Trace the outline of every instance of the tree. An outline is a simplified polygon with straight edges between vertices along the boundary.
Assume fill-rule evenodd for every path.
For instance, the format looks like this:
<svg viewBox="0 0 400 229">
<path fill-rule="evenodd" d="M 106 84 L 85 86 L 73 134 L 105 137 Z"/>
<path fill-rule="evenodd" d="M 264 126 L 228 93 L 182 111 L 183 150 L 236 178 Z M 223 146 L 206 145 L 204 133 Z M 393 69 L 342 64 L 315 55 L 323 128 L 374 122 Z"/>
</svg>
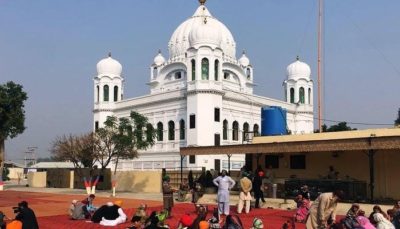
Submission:
<svg viewBox="0 0 400 229">
<path fill-rule="evenodd" d="M 120 159 L 131 159 L 136 158 L 139 150 L 145 150 L 153 145 L 155 141 L 156 132 L 152 125 L 149 123 L 147 118 L 136 112 L 132 111 L 129 118 L 118 118 L 110 115 L 104 123 L 104 127 L 98 129 L 95 133 L 96 142 L 95 151 L 97 153 L 97 157 L 102 169 L 106 168 L 113 159 L 115 163 L 114 173 L 115 175 L 118 163 Z"/>
<path fill-rule="evenodd" d="M 10 81 L 5 84 L 0 85 L 0 171 L 3 171 L 4 161 L 4 146 L 6 138 L 13 138 L 22 133 L 25 129 L 24 123 L 25 119 L 24 103 L 28 98 L 26 92 L 24 92 L 22 86 L 11 81 Z"/>
<path fill-rule="evenodd" d="M 334 125 L 332 125 L 328 128 L 327 128 L 326 132 L 334 132 L 343 131 L 356 130 L 356 128 L 354 128 L 354 129 L 349 126 L 348 127 L 346 122 L 339 122 L 338 124 Z"/>
<path fill-rule="evenodd" d="M 349 126 L 348 126 L 346 122 L 339 122 L 338 124 L 334 125 L 332 125 L 329 127 L 325 124 L 322 125 L 322 132 L 333 132 L 344 131 L 357 130 L 356 128 L 352 128 Z M 318 133 L 319 131 L 318 129 L 314 131 L 314 133 Z"/>
<path fill-rule="evenodd" d="M 95 140 L 93 132 L 88 134 L 86 134 L 79 136 L 75 136 L 73 135 L 58 137 L 53 142 L 50 150 L 55 160 L 64 161 L 69 161 L 73 163 L 75 168 L 92 168 L 94 164 L 97 160 L 95 150 L 94 152 Z"/>
<path fill-rule="evenodd" d="M 399 126 L 400 124 L 400 108 L 398 111 L 398 116 L 396 120 L 395 121 L 395 126 Z"/>
</svg>

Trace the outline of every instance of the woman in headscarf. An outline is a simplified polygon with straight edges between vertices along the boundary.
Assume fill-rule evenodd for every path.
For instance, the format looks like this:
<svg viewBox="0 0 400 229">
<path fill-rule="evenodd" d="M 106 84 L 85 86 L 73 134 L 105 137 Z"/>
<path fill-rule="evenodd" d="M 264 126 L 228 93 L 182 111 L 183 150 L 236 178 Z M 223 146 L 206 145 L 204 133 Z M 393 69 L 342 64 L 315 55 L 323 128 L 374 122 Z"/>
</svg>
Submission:
<svg viewBox="0 0 400 229">
<path fill-rule="evenodd" d="M 377 224 L 376 228 L 379 229 L 395 229 L 394 225 L 388 220 L 380 213 L 375 213 L 373 216 L 375 221 Z"/>
<path fill-rule="evenodd" d="M 377 224 L 374 218 L 374 216 L 376 213 L 380 213 L 381 214 L 387 219 L 389 219 L 389 218 L 386 213 L 382 210 L 380 206 L 376 205 L 373 208 L 373 210 L 370 215 L 369 218 L 370 222 L 375 226 L 377 226 Z"/>
<path fill-rule="evenodd" d="M 310 200 L 305 198 L 304 199 L 302 195 L 299 195 L 296 201 L 298 205 L 298 209 L 296 210 L 295 219 L 296 222 L 300 222 L 304 223 L 306 221 L 309 210 L 311 205 L 310 204 Z"/>
<path fill-rule="evenodd" d="M 369 219 L 364 216 L 357 216 L 356 221 L 357 219 L 358 224 L 364 229 L 376 229 L 375 226 L 370 223 Z"/>
<path fill-rule="evenodd" d="M 350 229 L 354 228 L 359 227 L 358 220 L 357 222 L 356 218 L 358 215 L 359 209 L 360 211 L 360 206 L 357 204 L 353 204 L 349 210 L 348 211 L 345 218 L 343 219 L 342 223 L 344 224 L 345 228 Z"/>
</svg>

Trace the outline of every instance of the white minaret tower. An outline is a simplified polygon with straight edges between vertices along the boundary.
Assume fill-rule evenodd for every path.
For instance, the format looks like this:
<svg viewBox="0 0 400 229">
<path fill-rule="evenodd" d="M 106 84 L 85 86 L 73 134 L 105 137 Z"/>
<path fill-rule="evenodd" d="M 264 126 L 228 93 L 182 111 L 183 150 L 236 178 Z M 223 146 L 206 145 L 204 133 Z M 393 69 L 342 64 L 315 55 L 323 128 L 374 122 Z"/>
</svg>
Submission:
<svg viewBox="0 0 400 229">
<path fill-rule="evenodd" d="M 308 64 L 300 61 L 298 56 L 295 62 L 291 63 L 287 68 L 287 78 L 284 82 L 283 85 L 285 89 L 285 97 L 287 102 L 295 105 L 294 123 L 297 123 L 292 129 L 292 133 L 296 134 L 311 133 L 313 132 L 313 81 L 311 78 L 311 70 Z"/>
<path fill-rule="evenodd" d="M 115 107 L 115 103 L 123 99 L 123 84 L 124 80 L 122 76 L 122 65 L 116 60 L 111 57 L 111 53 L 109 53 L 108 57 L 101 60 L 97 63 L 97 76 L 94 77 L 94 126 L 94 130 L 102 126 L 108 116 L 112 116 Z"/>
</svg>

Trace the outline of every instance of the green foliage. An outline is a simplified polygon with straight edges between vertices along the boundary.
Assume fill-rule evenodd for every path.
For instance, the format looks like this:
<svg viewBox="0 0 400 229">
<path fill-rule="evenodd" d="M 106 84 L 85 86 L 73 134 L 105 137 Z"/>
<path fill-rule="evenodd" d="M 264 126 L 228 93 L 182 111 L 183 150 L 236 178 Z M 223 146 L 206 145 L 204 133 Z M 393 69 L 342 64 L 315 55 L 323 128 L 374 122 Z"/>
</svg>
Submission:
<svg viewBox="0 0 400 229">
<path fill-rule="evenodd" d="M 107 119 L 104 123 L 104 127 L 97 130 L 95 134 L 97 144 L 95 146 L 95 151 L 102 168 L 107 167 L 111 160 L 115 160 L 116 167 L 117 166 L 119 159 L 132 159 L 137 157 L 137 150 L 145 150 L 152 146 L 155 142 L 156 132 L 152 125 L 148 123 L 148 119 L 139 113 L 132 111 L 129 118 L 118 118 L 114 116 L 107 117 Z"/>
<path fill-rule="evenodd" d="M 25 119 L 24 102 L 28 99 L 26 92 L 24 92 L 22 86 L 11 81 L 3 85 L 0 85 L 0 139 L 6 140 L 8 137 L 13 138 L 22 133 L 25 129 L 24 123 Z"/>
<path fill-rule="evenodd" d="M 396 120 L 395 119 L 395 124 L 396 126 L 400 125 L 400 108 L 398 111 L 398 116 Z"/>
<path fill-rule="evenodd" d="M 333 132 L 344 131 L 357 130 L 356 128 L 352 128 L 349 126 L 348 126 L 346 122 L 339 122 L 338 124 L 334 125 L 332 125 L 328 128 L 326 124 L 323 124 L 322 127 L 322 132 Z M 319 131 L 318 129 L 313 132 L 318 133 Z"/>
<path fill-rule="evenodd" d="M 6 181 L 10 180 L 8 176 L 9 174 L 9 169 L 4 167 L 3 170 L 2 177 L 2 181 Z"/>
</svg>

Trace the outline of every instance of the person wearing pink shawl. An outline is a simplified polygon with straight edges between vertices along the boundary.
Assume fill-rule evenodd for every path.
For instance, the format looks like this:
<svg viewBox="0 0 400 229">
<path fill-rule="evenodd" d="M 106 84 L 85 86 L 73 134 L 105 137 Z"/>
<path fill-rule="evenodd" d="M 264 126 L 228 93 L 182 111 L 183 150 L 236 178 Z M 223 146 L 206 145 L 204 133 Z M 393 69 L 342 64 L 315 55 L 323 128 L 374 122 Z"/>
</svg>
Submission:
<svg viewBox="0 0 400 229">
<path fill-rule="evenodd" d="M 363 216 L 358 216 L 356 219 L 360 226 L 364 228 L 365 229 L 376 229 L 374 225 L 372 225 L 367 217 Z"/>
</svg>

